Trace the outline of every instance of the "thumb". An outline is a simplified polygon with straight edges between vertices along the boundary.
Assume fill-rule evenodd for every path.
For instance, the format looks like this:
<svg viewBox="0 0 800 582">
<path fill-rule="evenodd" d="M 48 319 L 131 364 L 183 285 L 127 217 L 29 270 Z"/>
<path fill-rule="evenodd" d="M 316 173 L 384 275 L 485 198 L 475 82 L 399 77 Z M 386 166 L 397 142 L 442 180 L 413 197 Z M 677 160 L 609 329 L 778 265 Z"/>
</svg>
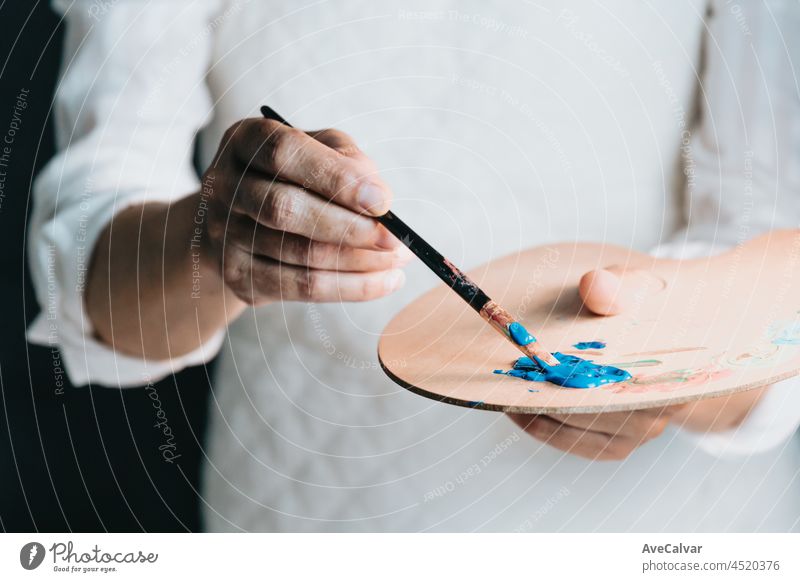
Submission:
<svg viewBox="0 0 800 582">
<path fill-rule="evenodd" d="M 608 316 L 620 314 L 630 308 L 635 302 L 637 297 L 652 291 L 653 276 L 641 269 L 626 269 L 622 267 L 611 266 L 606 268 L 589 271 L 582 276 L 579 285 L 579 294 L 585 306 L 595 314 Z"/>
</svg>

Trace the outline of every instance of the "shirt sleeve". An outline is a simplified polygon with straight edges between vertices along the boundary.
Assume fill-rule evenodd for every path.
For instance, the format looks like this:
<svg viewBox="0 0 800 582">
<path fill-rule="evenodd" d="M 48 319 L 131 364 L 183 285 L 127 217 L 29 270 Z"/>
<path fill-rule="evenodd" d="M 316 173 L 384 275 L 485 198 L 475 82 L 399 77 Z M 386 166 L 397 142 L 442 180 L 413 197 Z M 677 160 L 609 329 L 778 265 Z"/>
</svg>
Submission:
<svg viewBox="0 0 800 582">
<path fill-rule="evenodd" d="M 800 90 L 797 83 L 800 66 L 800 4 L 789 0 L 772 0 L 732 4 L 723 0 L 712 0 L 709 26 L 704 45 L 705 62 L 700 100 L 700 118 L 695 132 L 684 132 L 681 149 L 686 182 L 685 215 L 687 226 L 669 241 L 655 249 L 654 255 L 675 258 L 692 258 L 714 254 L 744 243 L 751 238 L 772 229 L 800 227 Z M 781 445 L 795 432 L 800 422 L 800 379 L 794 378 L 773 385 L 740 426 L 727 432 L 702 434 L 683 432 L 702 449 L 714 455 L 743 455 L 756 453 Z"/>
<path fill-rule="evenodd" d="M 121 355 L 96 338 L 84 307 L 85 280 L 95 241 L 115 214 L 134 204 L 155 201 L 170 202 L 198 190 L 199 182 L 192 164 L 195 136 L 213 109 L 204 77 L 209 64 L 213 19 L 218 7 L 215 1 L 146 2 L 125 0 L 108 3 L 59 0 L 51 5 L 65 20 L 66 32 L 62 69 L 54 100 L 57 153 L 36 179 L 33 190 L 33 209 L 29 234 L 29 260 L 36 296 L 42 311 L 27 332 L 31 342 L 59 347 L 69 377 L 74 385 L 93 383 L 115 386 L 139 386 L 187 366 L 205 362 L 216 354 L 224 337 L 222 331 L 192 353 L 170 360 L 149 360 Z"/>
</svg>

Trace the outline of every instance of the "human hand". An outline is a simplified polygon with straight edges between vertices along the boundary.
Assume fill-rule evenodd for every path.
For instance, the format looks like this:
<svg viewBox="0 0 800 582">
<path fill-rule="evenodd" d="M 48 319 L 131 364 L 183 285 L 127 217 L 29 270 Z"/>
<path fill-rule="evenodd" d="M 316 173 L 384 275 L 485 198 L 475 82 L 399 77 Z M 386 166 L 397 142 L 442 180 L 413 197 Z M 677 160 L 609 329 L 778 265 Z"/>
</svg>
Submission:
<svg viewBox="0 0 800 582">
<path fill-rule="evenodd" d="M 660 435 L 669 423 L 697 432 L 719 431 L 734 428 L 740 424 L 765 392 L 766 388 L 742 392 L 722 397 L 705 399 L 677 406 L 628 412 L 538 416 L 511 414 L 513 420 L 535 438 L 560 450 L 593 460 L 622 460 L 638 447 Z M 653 285 L 654 279 L 645 270 L 610 267 L 587 272 L 580 280 L 579 294 L 585 306 L 593 313 L 610 316 L 622 313 L 636 303 L 636 298 L 657 290 Z"/>
<path fill-rule="evenodd" d="M 511 419 L 532 436 L 550 446 L 568 453 L 591 460 L 623 460 L 637 448 L 662 434 L 672 417 L 683 408 L 674 407 L 593 414 L 539 415 L 510 414 Z M 652 279 L 643 272 L 610 268 L 590 272 L 584 275 L 579 286 L 579 293 L 585 306 L 598 315 L 615 315 L 622 312 L 632 304 L 637 293 L 644 293 Z"/>
<path fill-rule="evenodd" d="M 640 446 L 662 434 L 672 416 L 678 411 L 680 407 L 666 408 L 596 414 L 536 415 L 509 414 L 512 420 L 537 440 L 562 451 L 591 460 L 623 460 Z"/>
<path fill-rule="evenodd" d="M 362 301 L 379 298 L 399 288 L 405 279 L 400 267 L 413 256 L 393 235 L 370 216 L 377 216 L 389 210 L 392 195 L 387 185 L 378 177 L 375 165 L 358 148 L 349 136 L 335 129 L 307 133 L 271 120 L 251 118 L 236 123 L 225 133 L 214 161 L 204 173 L 200 201 L 205 197 L 208 208 L 203 239 L 205 260 L 213 260 L 226 285 L 244 304 L 257 305 L 277 300 L 321 301 Z"/>
<path fill-rule="evenodd" d="M 590 271 L 582 277 L 579 286 L 579 293 L 584 304 L 589 310 L 599 315 L 616 315 L 623 312 L 634 304 L 637 297 L 654 291 L 653 279 L 645 270 L 613 266 L 607 268 Z M 739 425 L 764 394 L 768 387 L 715 398 L 702 399 L 674 409 L 670 417 L 673 424 L 698 432 L 719 431 L 734 428 Z"/>
</svg>

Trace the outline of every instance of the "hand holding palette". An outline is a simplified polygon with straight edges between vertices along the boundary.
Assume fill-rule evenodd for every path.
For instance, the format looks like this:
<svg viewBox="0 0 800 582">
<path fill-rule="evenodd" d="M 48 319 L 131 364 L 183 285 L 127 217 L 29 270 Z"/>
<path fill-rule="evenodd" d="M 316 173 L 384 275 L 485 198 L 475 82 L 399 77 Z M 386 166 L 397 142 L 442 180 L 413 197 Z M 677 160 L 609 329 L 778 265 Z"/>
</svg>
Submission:
<svg viewBox="0 0 800 582">
<path fill-rule="evenodd" d="M 535 414 L 627 410 L 670 405 L 760 387 L 797 374 L 800 369 L 800 232 L 778 230 L 716 257 L 684 261 L 658 259 L 623 248 L 596 244 L 562 244 L 531 249 L 490 263 L 471 272 L 469 276 L 506 306 L 516 319 L 537 329 L 537 339 L 555 350 L 561 365 L 552 367 L 530 358 L 515 358 L 515 349 L 496 335 L 446 288 L 432 290 L 399 313 L 385 329 L 379 344 L 380 362 L 403 362 L 383 368 L 392 379 L 408 389 L 437 400 L 475 408 Z M 584 273 L 612 265 L 638 270 L 640 283 L 626 311 L 612 316 L 595 316 L 582 305 L 577 288 Z M 515 341 L 527 341 L 529 335 L 522 326 L 508 332 Z"/>
</svg>

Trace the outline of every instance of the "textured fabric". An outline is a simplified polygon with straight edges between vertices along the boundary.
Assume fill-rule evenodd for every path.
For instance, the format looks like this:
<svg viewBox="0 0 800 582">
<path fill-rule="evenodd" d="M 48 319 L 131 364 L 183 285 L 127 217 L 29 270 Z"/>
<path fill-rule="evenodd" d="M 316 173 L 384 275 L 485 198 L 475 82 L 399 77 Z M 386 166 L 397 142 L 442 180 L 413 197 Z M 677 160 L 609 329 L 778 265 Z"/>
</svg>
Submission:
<svg viewBox="0 0 800 582">
<path fill-rule="evenodd" d="M 680 254 L 686 242 L 707 252 L 736 243 L 743 168 L 743 127 L 763 128 L 762 112 L 776 91 L 784 91 L 780 118 L 756 144 L 766 147 L 765 172 L 753 173 L 751 234 L 776 225 L 769 216 L 797 226 L 795 175 L 798 167 L 797 90 L 785 82 L 793 69 L 783 53 L 798 48 L 788 29 L 798 5 L 787 2 L 741 6 L 750 35 L 726 2 L 718 2 L 706 51 L 709 92 L 701 94 L 702 122 L 697 133 L 691 124 L 707 5 L 701 0 L 658 3 L 419 1 L 397 5 L 379 0 L 231 2 L 114 2 L 104 14 L 93 15 L 79 2 L 67 12 L 70 51 L 58 97 L 60 153 L 37 181 L 31 248 L 39 301 L 54 308 L 65 361 L 72 378 L 124 385 L 186 364 L 183 360 L 156 363 L 118 360 L 113 370 L 89 364 L 104 348 L 93 341 L 82 310 L 75 239 L 86 181 L 92 181 L 88 221 L 94 238 L 115 211 L 141 199 L 175 199 L 197 188 L 189 163 L 193 135 L 200 130 L 200 158 L 208 163 L 225 128 L 267 103 L 304 129 L 334 126 L 351 133 L 377 163 L 396 194 L 395 210 L 460 266 L 468 268 L 522 248 L 564 240 L 604 241 L 646 250 L 666 241 L 660 253 Z M 613 530 L 786 530 L 798 527 L 800 446 L 787 438 L 800 413 L 796 392 L 785 388 L 752 417 L 757 434 L 768 434 L 775 405 L 791 412 L 765 453 L 763 442 L 737 445 L 738 458 L 716 458 L 732 446 L 674 430 L 641 448 L 623 463 L 592 463 L 560 453 L 528 437 L 502 415 L 436 404 L 393 385 L 380 370 L 374 353 L 378 335 L 395 312 L 437 281 L 419 264 L 409 266 L 407 286 L 394 296 L 367 304 L 313 305 L 286 303 L 246 311 L 229 329 L 215 383 L 204 486 L 206 525 L 210 530 Z M 750 78 L 753 50 L 770 62 L 760 82 Z M 691 214 L 692 226 L 672 240 L 683 210 Z M 685 166 L 690 204 L 680 205 Z M 210 357 L 214 342 L 194 356 Z M 775 23 L 772 11 L 788 11 Z"/>
<path fill-rule="evenodd" d="M 30 243 L 31 273 L 42 312 L 29 329 L 29 339 L 37 343 L 59 345 L 70 380 L 77 386 L 92 382 L 109 385 L 137 386 L 214 357 L 225 335 L 221 332 L 196 351 L 170 361 L 142 361 L 119 354 L 95 339 L 83 302 L 85 279 L 94 244 L 113 214 L 142 201 L 167 201 L 197 190 L 199 183 L 191 162 L 195 132 L 203 124 L 211 106 L 208 89 L 201 80 L 211 51 L 207 38 L 191 45 L 215 14 L 214 3 L 130 3 L 117 7 L 109 3 L 77 2 L 66 12 L 68 25 L 63 76 L 58 85 L 56 99 L 56 136 L 59 153 L 43 170 L 35 184 Z M 168 46 L 168 60 L 159 49 L 160 42 Z M 64 10 L 71 3 L 57 2 L 55 9 Z M 191 46 L 191 54 L 183 59 L 181 49 Z"/>
</svg>

